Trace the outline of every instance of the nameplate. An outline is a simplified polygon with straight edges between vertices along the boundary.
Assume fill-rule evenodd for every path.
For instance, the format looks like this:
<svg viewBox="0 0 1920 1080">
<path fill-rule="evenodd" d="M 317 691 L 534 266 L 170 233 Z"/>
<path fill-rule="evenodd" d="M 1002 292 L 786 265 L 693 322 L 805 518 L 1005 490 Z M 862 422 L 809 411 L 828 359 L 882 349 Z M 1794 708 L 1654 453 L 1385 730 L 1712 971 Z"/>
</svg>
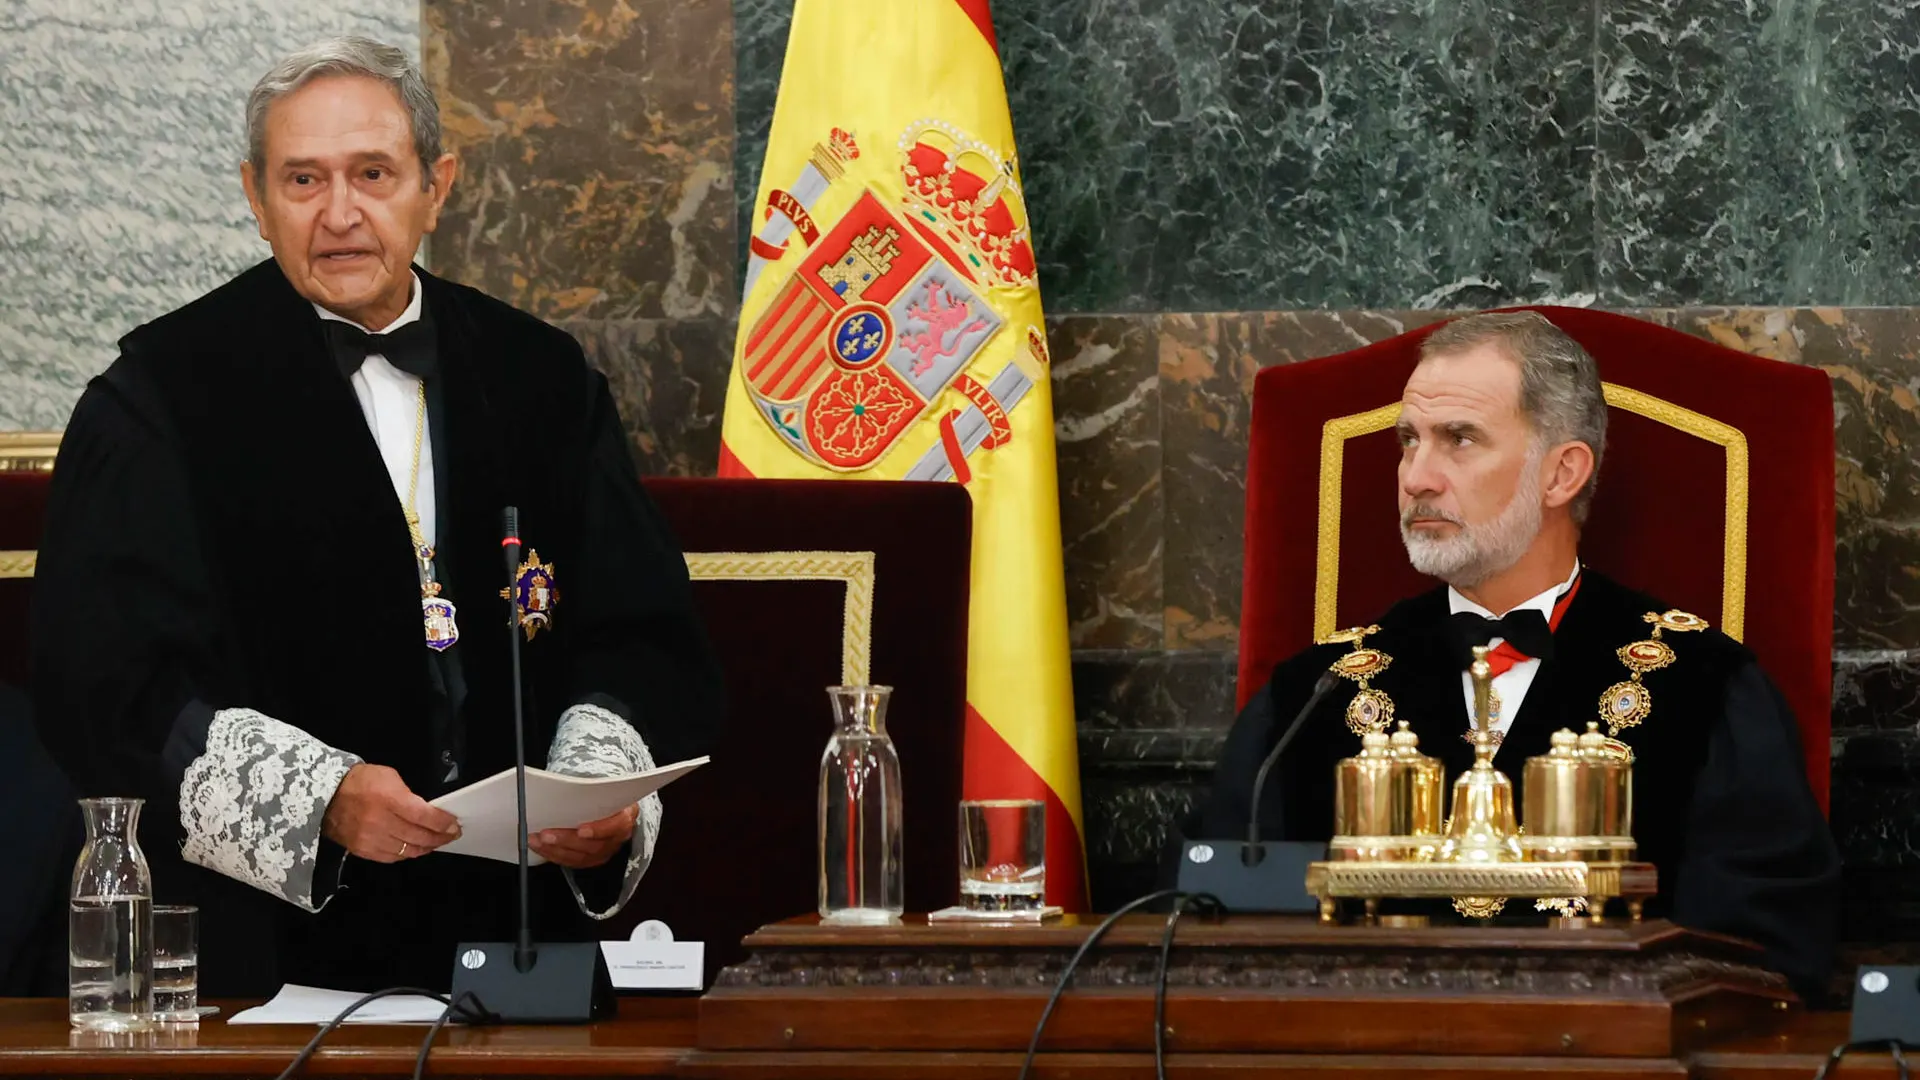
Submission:
<svg viewBox="0 0 1920 1080">
<path fill-rule="evenodd" d="M 601 945 L 613 986 L 625 990 L 703 990 L 704 942 L 652 941 L 602 941 Z"/>
</svg>

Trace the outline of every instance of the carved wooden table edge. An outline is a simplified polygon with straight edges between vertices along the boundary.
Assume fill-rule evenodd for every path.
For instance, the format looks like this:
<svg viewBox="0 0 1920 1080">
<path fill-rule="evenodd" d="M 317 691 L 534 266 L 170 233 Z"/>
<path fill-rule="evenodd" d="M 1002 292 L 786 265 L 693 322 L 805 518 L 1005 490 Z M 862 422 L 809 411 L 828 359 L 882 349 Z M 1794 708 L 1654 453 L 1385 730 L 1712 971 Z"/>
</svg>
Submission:
<svg viewBox="0 0 1920 1080">
<path fill-rule="evenodd" d="M 1177 941 L 1180 945 L 1408 948 L 1483 951 L 1519 948 L 1590 953 L 1607 951 L 1632 952 L 1668 939 L 1686 939 L 1710 943 L 1742 956 L 1759 956 L 1760 948 L 1737 938 L 1682 928 L 1659 918 L 1635 922 L 1620 918 L 1577 929 L 1505 925 L 1404 928 L 1400 927 L 1321 924 L 1311 915 L 1241 915 L 1222 917 L 1188 915 L 1179 922 Z M 851 948 L 978 946 L 983 943 L 1012 948 L 1044 948 L 1078 944 L 1102 921 L 1102 917 L 1069 915 L 1039 923 L 928 922 L 924 915 L 909 914 L 897 926 L 841 927 L 824 925 L 812 914 L 763 926 L 742 941 L 748 951 L 828 945 Z M 1103 939 L 1100 948 L 1158 947 L 1165 928 L 1165 915 L 1142 914 L 1123 917 Z"/>
<path fill-rule="evenodd" d="M 1216 1054 L 1172 1053 L 1166 1059 L 1169 1075 L 1190 1076 L 1201 1072 L 1244 1080 L 1278 1077 L 1301 1080 L 1323 1077 L 1352 1080 L 1363 1077 L 1410 1076 L 1430 1080 L 1470 1080 L 1481 1077 L 1551 1077 L 1555 1080 L 1678 1080 L 1690 1076 L 1685 1065 L 1671 1058 L 1567 1058 L 1416 1055 L 1260 1054 Z M 782 1080 L 1015 1080 L 1025 1057 L 1023 1053 L 803 1052 L 783 1054 L 695 1051 L 684 1058 L 681 1075 L 691 1080 L 739 1080 L 763 1077 Z M 1089 1052 L 1085 1053 L 1044 1053 L 1037 1056 L 1030 1080 L 1151 1080 L 1155 1073 L 1152 1054 Z"/>
<path fill-rule="evenodd" d="M 1765 1030 L 1793 1016 L 1798 1003 L 1781 977 L 1758 966 L 1755 946 L 1734 939 L 1686 930 L 1662 921 L 1612 923 L 1575 930 L 1512 926 L 1418 928 L 1322 925 L 1311 917 L 1246 916 L 1182 921 L 1166 974 L 1169 1049 L 1185 1054 L 1421 1054 L 1658 1060 L 1741 1033 Z M 979 1054 L 1023 1049 L 1048 994 L 1095 921 L 1071 918 L 1048 924 L 933 924 L 911 915 L 895 927 L 842 929 L 801 918 L 765 927 L 746 939 L 747 961 L 725 968 L 701 1003 L 697 1045 L 702 1053 L 935 1052 Z M 1153 995 L 1164 915 L 1125 918 L 1084 958 L 1048 1029 L 1047 1049 L 1130 1053 L 1151 1050 Z"/>
</svg>

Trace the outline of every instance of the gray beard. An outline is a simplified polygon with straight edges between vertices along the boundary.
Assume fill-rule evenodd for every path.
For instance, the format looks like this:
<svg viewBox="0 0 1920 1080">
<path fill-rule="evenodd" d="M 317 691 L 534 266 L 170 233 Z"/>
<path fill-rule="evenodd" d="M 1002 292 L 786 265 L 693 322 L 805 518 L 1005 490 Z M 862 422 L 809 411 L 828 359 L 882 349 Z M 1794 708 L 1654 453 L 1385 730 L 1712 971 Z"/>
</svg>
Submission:
<svg viewBox="0 0 1920 1080">
<path fill-rule="evenodd" d="M 1475 527 L 1450 517 L 1459 528 L 1452 537 L 1440 538 L 1415 533 L 1407 522 L 1413 511 L 1422 507 L 1410 506 L 1402 518 L 1401 533 L 1411 564 L 1418 572 L 1438 578 L 1457 589 L 1474 587 L 1512 567 L 1526 554 L 1540 531 L 1543 516 L 1538 462 L 1531 453 L 1520 484 L 1506 506 L 1493 521 Z"/>
</svg>

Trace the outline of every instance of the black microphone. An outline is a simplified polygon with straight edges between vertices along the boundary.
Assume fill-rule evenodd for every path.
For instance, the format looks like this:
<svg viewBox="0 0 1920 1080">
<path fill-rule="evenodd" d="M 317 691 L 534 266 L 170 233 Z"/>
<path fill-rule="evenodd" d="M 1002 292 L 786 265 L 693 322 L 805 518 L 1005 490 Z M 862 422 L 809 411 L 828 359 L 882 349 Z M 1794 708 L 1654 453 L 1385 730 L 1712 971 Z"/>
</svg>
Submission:
<svg viewBox="0 0 1920 1080">
<path fill-rule="evenodd" d="M 1244 912 L 1306 913 L 1318 910 L 1318 901 L 1305 892 L 1307 866 L 1325 856 L 1325 842 L 1260 840 L 1259 807 L 1272 769 L 1313 712 L 1340 681 L 1330 670 L 1317 681 L 1311 694 L 1259 766 L 1251 792 L 1252 799 L 1245 841 L 1182 838 L 1177 880 L 1180 890 L 1213 894 L 1229 911 Z"/>
<path fill-rule="evenodd" d="M 1339 676 L 1329 670 L 1317 681 L 1309 697 L 1258 769 L 1251 792 L 1252 796 L 1247 831 L 1250 851 L 1257 851 L 1259 843 L 1259 810 L 1264 789 L 1271 771 L 1286 748 L 1295 737 L 1315 708 L 1339 683 Z"/>
<path fill-rule="evenodd" d="M 526 781 L 524 702 L 518 586 L 522 551 L 517 508 L 508 506 L 502 510 L 502 546 L 507 577 L 507 625 L 514 731 L 518 842 L 518 936 L 514 943 L 462 943 L 457 946 L 452 985 L 455 1001 L 470 993 L 484 1021 L 515 1023 L 584 1023 L 611 1015 L 615 1002 L 605 961 L 598 941 L 549 943 L 536 947 L 532 940 L 529 889 L 529 850 Z"/>
<path fill-rule="evenodd" d="M 517 507 L 509 506 L 502 510 L 502 547 L 508 584 L 507 627 L 513 705 L 518 838 L 518 935 L 514 955 L 514 967 L 523 974 L 531 970 L 536 958 L 531 939 L 529 888 L 529 846 L 527 814 L 524 715 L 518 600 L 515 596 L 522 544 L 520 537 Z"/>
</svg>

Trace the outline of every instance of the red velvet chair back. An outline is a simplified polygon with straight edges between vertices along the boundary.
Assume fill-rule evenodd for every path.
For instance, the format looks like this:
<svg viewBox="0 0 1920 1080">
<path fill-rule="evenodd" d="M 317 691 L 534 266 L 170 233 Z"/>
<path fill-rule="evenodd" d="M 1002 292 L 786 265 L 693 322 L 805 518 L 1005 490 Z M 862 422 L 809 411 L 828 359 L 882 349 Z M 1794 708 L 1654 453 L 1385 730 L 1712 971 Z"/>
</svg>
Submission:
<svg viewBox="0 0 1920 1080">
<path fill-rule="evenodd" d="M 947 907 L 957 900 L 957 804 L 960 799 L 971 537 L 971 500 L 959 485 L 903 482 L 656 478 L 645 482 L 691 562 L 696 604 L 724 671 L 728 698 L 725 730 L 709 764 L 665 790 L 663 827 L 653 866 L 615 931 L 648 917 L 662 919 L 683 939 L 706 940 L 708 972 L 743 958 L 737 942 L 764 924 L 817 910 L 817 770 L 833 724 L 825 687 L 841 682 L 852 652 L 870 646 L 870 681 L 894 687 L 887 723 L 901 760 L 904 792 L 906 907 L 917 912 Z M 807 574 L 857 576 L 862 553 L 870 553 L 871 630 L 863 631 L 845 579 L 782 580 Z"/>
<path fill-rule="evenodd" d="M 52 433 L 0 433 L 0 683 L 26 689 L 30 673 L 30 607 L 32 566 L 43 528 L 53 460 L 60 436 Z"/>
<path fill-rule="evenodd" d="M 1618 580 L 1705 618 L 1751 647 L 1790 704 L 1799 722 L 1810 781 L 1824 808 L 1828 795 L 1834 552 L 1833 400 L 1825 373 L 1737 352 L 1668 328 L 1599 310 L 1544 307 L 1538 309 L 1593 354 L 1609 390 L 1608 440 L 1593 511 L 1581 545 L 1583 561 Z M 1240 703 L 1264 683 L 1273 666 L 1331 629 L 1368 622 L 1400 599 L 1434 585 L 1409 566 L 1397 530 L 1396 472 L 1399 450 L 1393 430 L 1400 395 L 1429 327 L 1343 354 L 1264 370 L 1256 377 L 1247 480 L 1246 551 L 1238 683 Z"/>
</svg>

